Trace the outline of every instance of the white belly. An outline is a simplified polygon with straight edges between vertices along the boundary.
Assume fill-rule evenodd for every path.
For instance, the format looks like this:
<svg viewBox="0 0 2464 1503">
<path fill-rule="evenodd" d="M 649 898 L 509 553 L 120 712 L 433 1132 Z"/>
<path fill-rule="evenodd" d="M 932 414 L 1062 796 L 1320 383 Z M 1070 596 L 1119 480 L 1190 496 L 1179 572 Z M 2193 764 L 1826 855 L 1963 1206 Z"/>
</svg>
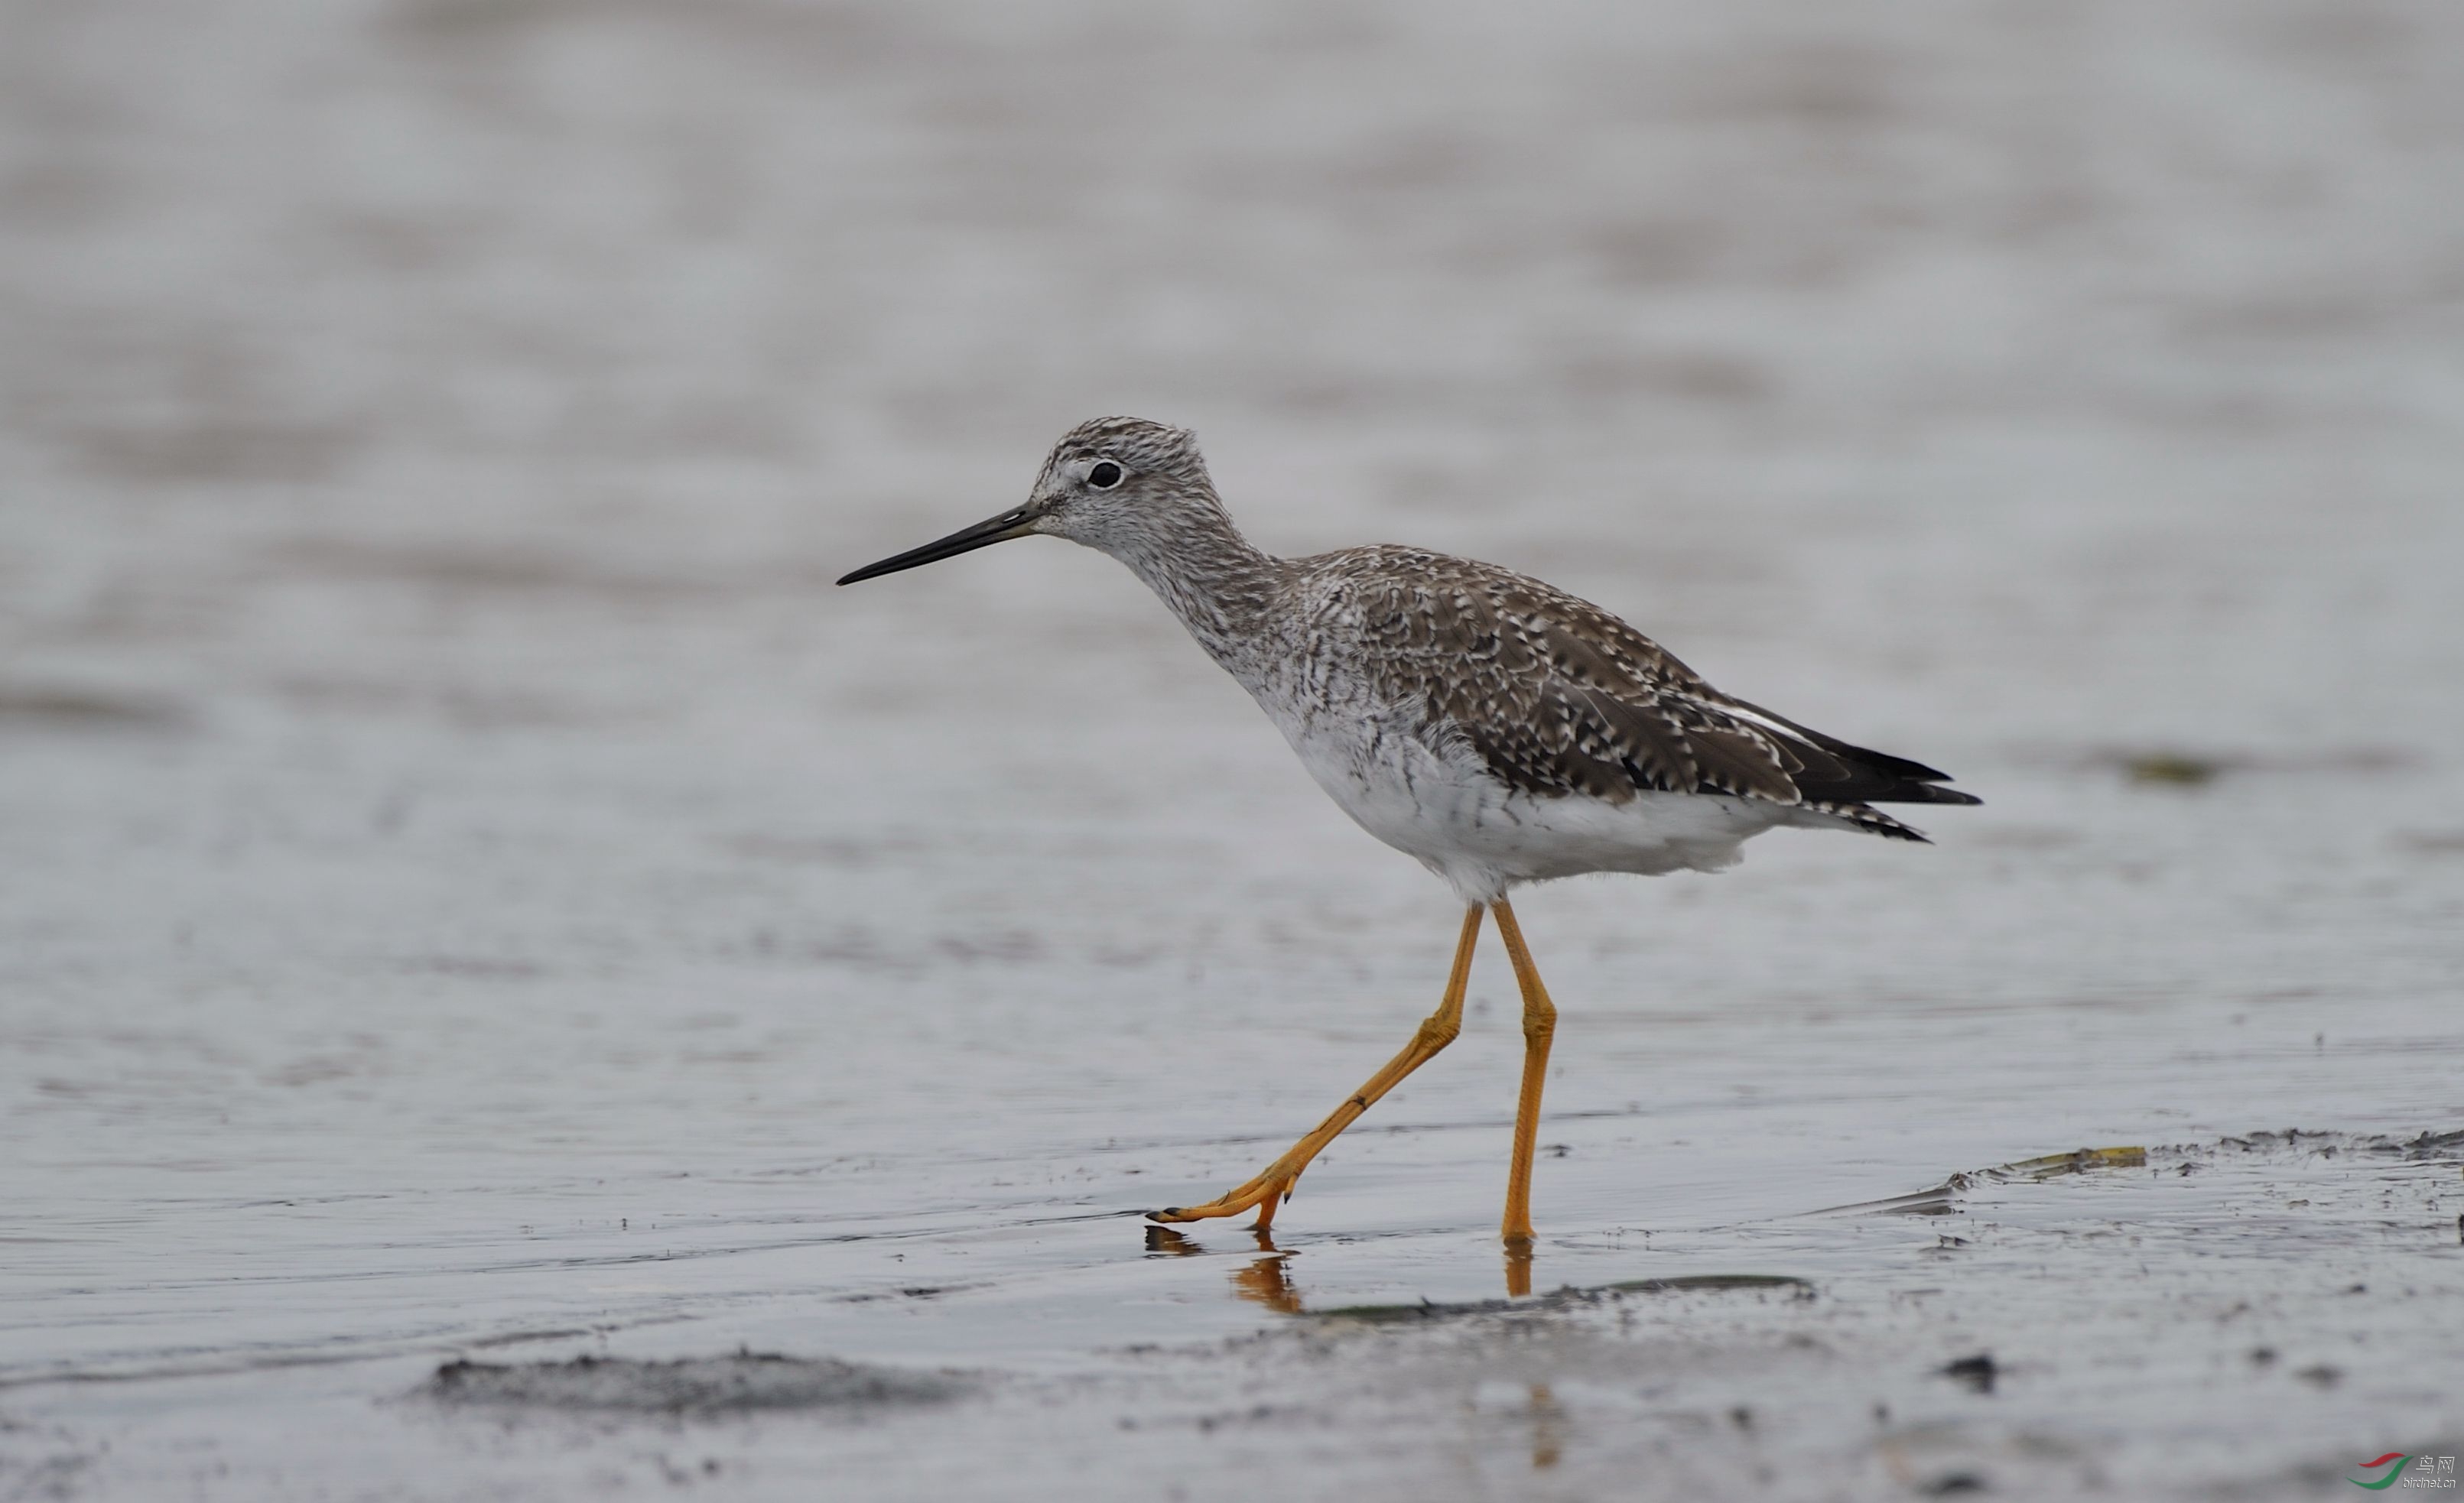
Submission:
<svg viewBox="0 0 2464 1503">
<path fill-rule="evenodd" d="M 1467 751 L 1450 755 L 1404 730 L 1389 729 L 1385 717 L 1288 716 L 1267 707 L 1313 778 L 1355 822 L 1377 839 L 1418 859 L 1452 885 L 1467 904 L 1493 901 L 1516 883 L 1598 872 L 1660 874 L 1682 869 L 1717 870 L 1739 860 L 1741 841 L 1788 820 L 1792 811 L 1764 802 L 1723 796 L 1644 792 L 1619 804 L 1580 795 L 1543 797 L 1517 793 L 1485 772 Z"/>
</svg>

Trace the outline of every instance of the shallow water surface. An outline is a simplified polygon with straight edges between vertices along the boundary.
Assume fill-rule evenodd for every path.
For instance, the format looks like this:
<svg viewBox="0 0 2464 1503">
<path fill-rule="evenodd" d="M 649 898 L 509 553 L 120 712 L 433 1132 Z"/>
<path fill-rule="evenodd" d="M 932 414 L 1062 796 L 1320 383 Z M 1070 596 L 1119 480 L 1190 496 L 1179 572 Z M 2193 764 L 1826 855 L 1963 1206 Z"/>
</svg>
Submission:
<svg viewBox="0 0 2464 1503">
<path fill-rule="evenodd" d="M 1529 1497 L 1942 1494 L 2318 1497 L 2385 1451 L 2461 1453 L 2464 806 L 2462 200 L 2458 15 L 2408 5 L 1521 8 L 1513 18 L 1396 4 L 1123 16 L 1104 8 L 110 3 L 20 10 L 0 85 L 0 1497 L 600 1497 L 624 1487 L 752 1496 Z M 1037 540 L 838 592 L 830 578 L 1009 505 L 1071 421 L 1122 409 L 1195 425 L 1242 523 L 1277 552 L 1410 540 L 1526 567 L 1620 611 L 1724 686 L 1844 737 L 1946 766 L 1988 803 L 1926 818 L 1936 847 L 1780 831 L 1729 875 L 1561 883 L 1517 900 L 1562 1015 L 1542 1136 L 1530 1297 L 1511 1300 L 1495 1232 L 1521 1045 L 1511 976 L 1486 940 L 1463 1037 L 1321 1158 L 1265 1242 L 1233 1224 L 1150 1231 L 1136 1214 L 1243 1180 L 1390 1056 L 1437 1000 L 1458 918 L 1441 885 L 1343 823 L 1254 709 L 1116 565 Z"/>
</svg>

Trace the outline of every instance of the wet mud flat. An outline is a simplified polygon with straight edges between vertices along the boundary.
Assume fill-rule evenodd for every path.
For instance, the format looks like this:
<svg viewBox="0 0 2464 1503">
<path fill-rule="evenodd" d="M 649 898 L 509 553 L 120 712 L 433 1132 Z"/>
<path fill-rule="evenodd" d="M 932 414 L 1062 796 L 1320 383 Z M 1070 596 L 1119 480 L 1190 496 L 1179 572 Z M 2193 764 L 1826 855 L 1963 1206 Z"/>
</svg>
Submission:
<svg viewBox="0 0 2464 1503">
<path fill-rule="evenodd" d="M 1960 1496 L 2316 1498 L 2387 1452 L 2464 1456 L 2456 1322 L 2464 934 L 2464 8 L 2326 0 L 2098 4 L 1199 8 L 1129 24 L 1117 6 L 97 0 L 12 9 L 0 53 L 0 1501 L 139 1498 Z M 1407 541 L 1527 569 L 1627 617 L 1724 687 L 1843 737 L 1948 768 L 1987 804 L 1929 822 L 1930 849 L 1782 831 L 1726 876 L 1543 886 L 1517 905 L 1559 1008 L 1527 1269 L 1494 1246 L 1521 1037 L 1495 944 L 1477 958 L 1463 1036 L 1313 1164 L 1274 1235 L 1138 1221 L 1240 1183 L 1390 1056 L 1437 999 L 1458 914 L 1428 876 L 1344 823 L 1245 700 L 1109 559 L 1028 541 L 848 593 L 827 581 L 1009 502 L 1069 423 L 1120 410 L 1192 425 L 1243 529 L 1278 554 Z"/>
<path fill-rule="evenodd" d="M 1802 1244 L 1803 1266 L 1839 1268 L 1827 1278 L 1748 1273 L 1625 1280 L 1514 1299 L 1329 1309 L 1269 1338 L 1259 1393 L 1288 1381 L 1310 1391 L 1295 1405 L 1213 1420 L 1285 1442 L 1319 1423 L 1330 1390 L 1274 1369 L 1339 1368 L 1387 1429 L 1384 1458 L 1433 1490 L 1463 1489 L 1463 1476 L 1435 1455 L 1460 1445 L 1499 1491 L 1532 1495 L 1721 1496 L 1745 1485 L 1838 1497 L 1948 1494 L 2314 1496 L 2341 1473 L 2312 1453 L 2306 1438 L 2343 1423 L 2396 1427 L 2431 1451 L 2455 1422 L 2441 1312 L 2457 1292 L 2464 1262 L 2445 1250 L 2463 1137 L 2401 1145 L 2318 1134 L 2309 1149 L 2276 1142 L 2100 1153 L 2083 1168 L 2055 1168 L 2072 1156 L 1955 1178 L 1945 1198 L 1910 1197 L 1828 1215 L 1920 1215 L 1933 1244 L 1911 1240 L 1856 1269 L 1835 1261 L 1841 1248 Z M 2282 1429 L 2271 1442 L 2247 1428 L 2253 1414 L 2274 1414 Z M 1882 1251 L 1861 1227 L 1855 1240 L 1869 1255 Z"/>
<path fill-rule="evenodd" d="M 2199 1145 L 2078 1150 L 1960 1174 L 1912 1193 L 1614 1247 L 1578 1237 L 1544 1249 L 1540 1267 L 1573 1276 L 1523 1298 L 1475 1293 L 1471 1238 L 1425 1230 L 1274 1243 L 1237 1229 L 1150 1229 L 1111 1217 L 1084 1221 L 1028 1292 L 978 1284 L 822 1302 L 777 1293 L 758 1312 L 708 1310 L 687 1323 L 506 1340 L 452 1361 L 380 1356 L 13 1384 L 0 1391 L 0 1475 L 19 1496 L 145 1495 L 252 1479 L 270 1495 L 518 1496 L 578 1485 L 792 1498 L 817 1485 L 867 1496 L 945 1487 L 1019 1499 L 1139 1489 L 1188 1499 L 1251 1496 L 1262 1473 L 1296 1496 L 1703 1497 L 1751 1486 L 1821 1496 L 2311 1496 L 2391 1447 L 2435 1455 L 2457 1422 L 2451 1308 L 2464 1294 L 2464 1131 L 2434 1134 L 2257 1133 Z M 706 1355 L 715 1338 L 753 1332 L 785 1349 L 866 1351 L 862 1361 L 748 1347 Z M 1373 1298 L 1404 1268 L 1453 1297 Z M 965 1371 L 930 1361 L 958 1350 L 1001 1356 Z M 1016 1230 L 979 1227 L 936 1234 L 999 1242 Z"/>
</svg>

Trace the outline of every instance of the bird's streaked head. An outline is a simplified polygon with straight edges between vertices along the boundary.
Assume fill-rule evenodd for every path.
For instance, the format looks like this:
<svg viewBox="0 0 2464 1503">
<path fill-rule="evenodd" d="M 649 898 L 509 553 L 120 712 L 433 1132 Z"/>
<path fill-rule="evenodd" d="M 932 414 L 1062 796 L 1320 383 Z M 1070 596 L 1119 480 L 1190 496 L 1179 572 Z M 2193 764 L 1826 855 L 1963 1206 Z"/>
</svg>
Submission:
<svg viewBox="0 0 2464 1503">
<path fill-rule="evenodd" d="M 1170 527 L 1177 516 L 1195 508 L 1221 514 L 1221 509 L 1192 431 L 1146 420 L 1115 417 L 1091 420 L 1076 426 L 1053 447 L 1030 493 L 1029 509 L 1035 513 L 1035 530 L 1116 554 L 1125 539 Z"/>
<path fill-rule="evenodd" d="M 1052 449 L 1023 505 L 932 543 L 855 571 L 837 581 L 842 585 L 909 569 L 1033 533 L 1061 536 L 1121 557 L 1183 530 L 1193 521 L 1228 527 L 1191 431 L 1142 419 L 1114 417 L 1090 420 L 1072 428 Z"/>
</svg>

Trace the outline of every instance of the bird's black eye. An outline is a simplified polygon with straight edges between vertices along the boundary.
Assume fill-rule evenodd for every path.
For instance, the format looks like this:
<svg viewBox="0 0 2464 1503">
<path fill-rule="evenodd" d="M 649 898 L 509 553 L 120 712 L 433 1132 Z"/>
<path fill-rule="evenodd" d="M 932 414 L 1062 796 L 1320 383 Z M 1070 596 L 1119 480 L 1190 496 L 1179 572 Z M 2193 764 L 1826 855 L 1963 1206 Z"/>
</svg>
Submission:
<svg viewBox="0 0 2464 1503">
<path fill-rule="evenodd" d="M 1123 469 L 1118 464 L 1109 461 L 1102 461 L 1092 466 L 1087 473 L 1087 483 L 1093 489 L 1108 490 L 1117 486 L 1123 478 Z"/>
</svg>

